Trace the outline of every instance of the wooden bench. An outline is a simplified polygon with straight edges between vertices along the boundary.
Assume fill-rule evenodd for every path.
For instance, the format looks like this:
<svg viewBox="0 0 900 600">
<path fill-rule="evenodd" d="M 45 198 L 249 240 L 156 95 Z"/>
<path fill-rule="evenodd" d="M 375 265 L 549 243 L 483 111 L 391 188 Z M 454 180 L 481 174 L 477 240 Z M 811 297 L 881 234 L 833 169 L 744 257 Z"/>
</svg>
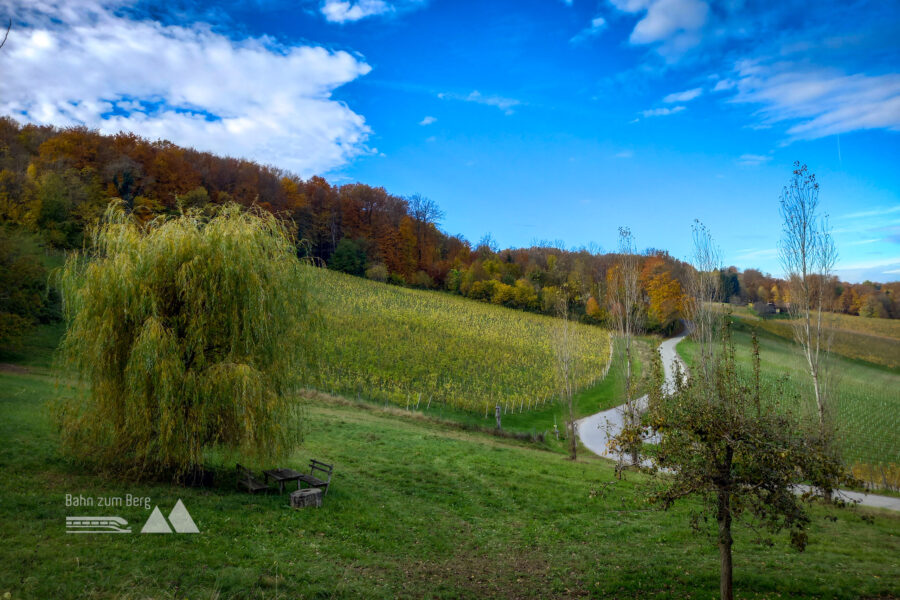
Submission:
<svg viewBox="0 0 900 600">
<path fill-rule="evenodd" d="M 334 466 L 311 458 L 310 463 L 310 473 L 301 475 L 298 481 L 298 489 L 301 482 L 308 484 L 311 487 L 321 488 L 323 491 L 323 496 L 327 494 L 328 488 L 332 477 L 333 467 Z M 327 476 L 327 479 L 321 479 L 315 476 L 317 472 L 321 473 L 323 478 Z"/>
<path fill-rule="evenodd" d="M 238 485 L 246 488 L 249 493 L 254 493 L 258 491 L 267 491 L 270 489 L 268 485 L 255 478 L 251 470 L 239 464 L 236 464 L 236 470 L 238 478 Z"/>
</svg>

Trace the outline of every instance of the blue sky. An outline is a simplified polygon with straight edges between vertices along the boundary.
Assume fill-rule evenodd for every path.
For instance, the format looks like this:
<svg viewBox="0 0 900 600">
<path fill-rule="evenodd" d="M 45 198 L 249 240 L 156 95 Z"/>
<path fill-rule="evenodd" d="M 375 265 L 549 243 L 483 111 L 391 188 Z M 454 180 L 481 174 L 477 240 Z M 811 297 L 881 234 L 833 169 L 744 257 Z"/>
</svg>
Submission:
<svg viewBox="0 0 900 600">
<path fill-rule="evenodd" d="M 110 132 L 125 129 L 151 137 L 277 165 L 303 175 L 322 174 L 335 183 L 363 181 L 402 195 L 419 192 L 436 200 L 445 210 L 444 229 L 476 241 L 489 232 L 501 246 L 525 246 L 536 240 L 562 240 L 568 247 L 593 244 L 613 249 L 618 225 L 630 225 L 640 247 L 664 248 L 680 259 L 689 255 L 691 221 L 698 217 L 712 229 L 727 264 L 780 273 L 775 252 L 779 234 L 778 197 L 796 159 L 808 164 L 821 182 L 820 200 L 834 227 L 841 276 L 850 279 L 900 280 L 900 4 L 887 2 L 800 3 L 708 2 L 704 0 L 524 0 L 512 2 L 345 0 L 226 2 L 132 2 L 125 0 L 0 0 L 0 13 L 11 13 L 15 27 L 0 57 L 0 111 L 21 120 L 62 125 L 83 124 Z"/>
</svg>

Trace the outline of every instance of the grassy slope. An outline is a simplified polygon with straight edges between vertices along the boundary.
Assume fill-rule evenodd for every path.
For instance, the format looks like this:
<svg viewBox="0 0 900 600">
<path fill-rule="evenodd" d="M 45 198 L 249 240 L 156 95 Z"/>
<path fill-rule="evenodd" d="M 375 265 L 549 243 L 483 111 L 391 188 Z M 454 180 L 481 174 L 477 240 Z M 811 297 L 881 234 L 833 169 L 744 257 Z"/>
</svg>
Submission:
<svg viewBox="0 0 900 600">
<path fill-rule="evenodd" d="M 690 533 L 686 504 L 667 513 L 648 510 L 636 494 L 641 478 L 615 483 L 611 465 L 599 460 L 573 462 L 526 445 L 370 410 L 312 401 L 307 411 L 311 429 L 303 448 L 287 464 L 299 468 L 310 456 L 336 462 L 336 477 L 323 509 L 291 511 L 284 495 L 248 496 L 227 485 L 205 490 L 110 481 L 83 472 L 58 457 L 43 403 L 53 392 L 52 381 L 43 375 L 0 373 L 0 469 L 5 477 L 0 493 L 0 594 L 10 591 L 13 598 L 61 598 L 496 597 L 569 597 L 586 594 L 625 597 L 715 597 L 718 591 L 717 555 L 711 538 Z M 737 588 L 742 597 L 847 597 L 900 593 L 900 516 L 886 513 L 835 512 L 836 521 L 824 520 L 825 510 L 817 507 L 808 550 L 801 554 L 788 549 L 782 538 L 773 548 L 757 545 L 745 528 L 737 536 L 735 564 Z M 149 496 L 165 515 L 181 497 L 203 532 L 199 535 L 65 535 L 65 515 L 118 513 L 138 530 L 149 513 L 142 509 L 66 509 L 65 494 Z M 861 520 L 861 514 L 876 514 L 872 523 Z"/>
<path fill-rule="evenodd" d="M 832 348 L 834 352 L 848 358 L 867 362 L 889 368 L 900 374 L 900 319 L 889 319 L 867 318 L 850 315 L 827 313 L 826 324 L 832 331 Z M 793 332 L 790 320 L 779 316 L 762 319 L 748 307 L 730 307 L 736 318 L 787 340 L 793 340 Z"/>
<path fill-rule="evenodd" d="M 900 375 L 886 368 L 836 356 L 833 371 L 838 377 L 839 402 L 837 410 L 838 438 L 842 443 L 845 458 L 852 463 L 883 464 L 900 464 Z M 764 330 L 759 334 L 761 363 L 764 379 L 770 384 L 775 384 L 778 378 L 787 377 L 785 384 L 788 392 L 795 394 L 802 393 L 809 397 L 811 385 L 802 359 L 791 342 Z M 737 325 L 734 337 L 737 358 L 749 371 L 751 363 L 751 339 L 747 322 Z M 679 344 L 678 350 L 691 366 L 696 348 L 692 340 L 686 339 Z"/>
</svg>

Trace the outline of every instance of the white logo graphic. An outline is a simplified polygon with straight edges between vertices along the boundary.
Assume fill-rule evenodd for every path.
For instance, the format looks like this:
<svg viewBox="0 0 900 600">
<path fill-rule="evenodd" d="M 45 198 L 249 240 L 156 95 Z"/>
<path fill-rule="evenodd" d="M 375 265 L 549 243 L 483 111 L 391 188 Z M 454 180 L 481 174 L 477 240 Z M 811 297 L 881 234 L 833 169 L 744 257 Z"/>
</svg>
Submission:
<svg viewBox="0 0 900 600">
<path fill-rule="evenodd" d="M 141 531 L 141 533 L 172 533 L 174 531 L 178 533 L 200 533 L 198 528 L 180 498 L 173 509 L 170 513 L 167 521 L 163 516 L 157 505 L 155 506 L 150 516 Z"/>
<path fill-rule="evenodd" d="M 66 533 L 131 533 L 131 529 L 127 527 L 128 524 L 126 520 L 120 517 L 114 516 L 95 517 L 91 516 L 71 516 L 66 518 Z"/>
</svg>

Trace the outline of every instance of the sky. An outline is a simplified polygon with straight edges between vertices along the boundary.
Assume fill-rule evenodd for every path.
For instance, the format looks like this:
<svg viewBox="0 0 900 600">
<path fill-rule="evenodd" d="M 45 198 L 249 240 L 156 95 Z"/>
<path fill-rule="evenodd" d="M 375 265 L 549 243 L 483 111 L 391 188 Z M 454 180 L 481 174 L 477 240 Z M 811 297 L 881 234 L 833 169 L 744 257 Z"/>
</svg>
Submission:
<svg viewBox="0 0 900 600">
<path fill-rule="evenodd" d="M 0 52 L 0 112 L 23 122 L 88 126 L 109 134 L 124 130 L 216 153 L 253 159 L 308 177 L 317 173 L 335 184 L 363 182 L 402 196 L 420 193 L 436 201 L 446 213 L 440 227 L 477 243 L 488 232 L 501 247 L 519 247 L 542 241 L 614 250 L 618 226 L 630 226 L 639 247 L 665 249 L 677 258 L 688 259 L 694 218 L 709 226 L 726 264 L 781 274 L 776 252 L 780 234 L 779 197 L 797 160 L 808 165 L 819 181 L 821 210 L 828 215 L 839 255 L 838 274 L 846 280 L 900 280 L 900 3 L 892 2 L 773 2 L 686 0 L 250 0 L 203 3 L 190 0 L 0 0 L 0 19 L 13 22 L 8 42 Z"/>
</svg>

